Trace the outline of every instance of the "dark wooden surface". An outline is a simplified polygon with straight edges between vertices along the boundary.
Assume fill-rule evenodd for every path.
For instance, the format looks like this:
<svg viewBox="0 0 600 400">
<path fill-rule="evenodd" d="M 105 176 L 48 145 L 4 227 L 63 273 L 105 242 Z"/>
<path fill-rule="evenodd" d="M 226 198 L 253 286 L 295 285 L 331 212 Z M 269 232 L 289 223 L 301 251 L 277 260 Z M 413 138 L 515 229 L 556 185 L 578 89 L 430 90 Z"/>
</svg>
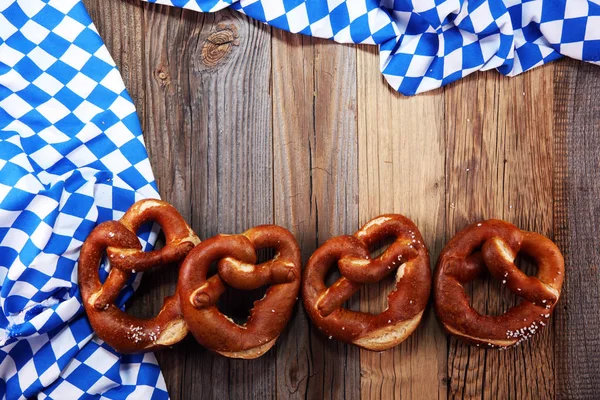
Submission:
<svg viewBox="0 0 600 400">
<path fill-rule="evenodd" d="M 130 0 L 84 0 L 91 15 L 116 62 L 137 107 L 161 195 L 179 209 L 203 239 L 220 232 L 235 233 L 261 223 L 276 223 L 289 229 L 298 237 L 304 260 L 329 237 L 354 231 L 363 223 L 382 212 L 401 212 L 418 223 L 434 261 L 446 241 L 467 223 L 482 218 L 502 218 L 555 239 L 566 256 L 567 274 L 563 295 L 549 327 L 529 343 L 507 352 L 479 350 L 445 337 L 430 309 L 416 332 L 404 344 L 384 353 L 371 353 L 325 339 L 313 330 L 301 306 L 274 349 L 255 361 L 229 360 L 209 353 L 189 338 L 172 349 L 157 353 L 172 398 L 280 398 L 378 398 L 556 398 L 591 399 L 600 397 L 600 231 L 600 68 L 565 59 L 510 79 L 493 72 L 475 74 L 442 89 L 407 99 L 389 90 L 379 73 L 377 50 L 371 46 L 348 46 L 283 32 L 253 21 L 233 11 L 204 14 Z M 160 308 L 163 297 L 172 294 L 177 279 L 174 269 L 147 274 L 130 309 L 135 315 L 150 316 Z M 499 313 L 518 301 L 495 283 L 481 280 L 470 286 L 474 306 L 482 312 Z M 364 288 L 349 306 L 366 310 L 381 309 L 389 282 Z M 233 303 L 251 304 L 254 294 L 232 293 L 227 299 L 231 310 L 243 314 Z"/>
<path fill-rule="evenodd" d="M 600 72 L 596 66 L 569 61 L 561 63 L 557 68 L 555 83 L 556 96 L 555 105 L 555 128 L 559 133 L 555 153 L 560 154 L 555 176 L 555 239 L 565 254 L 567 277 L 564 288 L 564 295 L 555 314 L 555 328 L 556 392 L 565 398 L 580 399 L 598 398 L 600 391 L 600 309 L 594 306 L 600 303 L 600 178 Z"/>
</svg>

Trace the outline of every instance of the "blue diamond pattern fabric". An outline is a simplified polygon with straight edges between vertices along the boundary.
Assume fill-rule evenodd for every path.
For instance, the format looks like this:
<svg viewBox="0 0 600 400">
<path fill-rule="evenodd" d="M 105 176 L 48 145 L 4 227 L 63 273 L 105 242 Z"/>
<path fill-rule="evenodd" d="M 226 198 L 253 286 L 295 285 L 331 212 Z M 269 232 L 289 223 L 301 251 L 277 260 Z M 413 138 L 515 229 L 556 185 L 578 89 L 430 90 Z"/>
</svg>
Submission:
<svg viewBox="0 0 600 400">
<path fill-rule="evenodd" d="M 287 31 L 325 38 L 344 43 L 362 43 L 378 45 L 380 50 L 380 68 L 388 83 L 396 90 L 407 96 L 438 88 L 479 70 L 496 69 L 504 75 L 513 76 L 563 56 L 600 64 L 600 2 L 596 0 L 353 0 L 243 0 L 235 1 L 211 0 L 145 0 L 207 12 L 215 11 L 229 6 L 251 17 Z"/>
<path fill-rule="evenodd" d="M 119 218 L 132 203 L 143 198 L 157 198 L 158 194 L 134 106 L 112 59 L 80 0 L 0 0 L 0 398 L 21 399 L 34 397 L 59 399 L 94 398 L 122 399 L 129 398 L 168 398 L 163 378 L 153 354 L 125 356 L 118 354 L 95 336 L 84 313 L 77 283 L 77 263 L 80 247 L 91 230 L 100 222 Z M 157 238 L 157 228 L 140 233 L 143 246 L 149 250 Z M 130 297 L 140 278 L 133 276 L 121 297 L 121 305 Z M 106 266 L 102 266 L 101 276 L 107 276 Z"/>
</svg>

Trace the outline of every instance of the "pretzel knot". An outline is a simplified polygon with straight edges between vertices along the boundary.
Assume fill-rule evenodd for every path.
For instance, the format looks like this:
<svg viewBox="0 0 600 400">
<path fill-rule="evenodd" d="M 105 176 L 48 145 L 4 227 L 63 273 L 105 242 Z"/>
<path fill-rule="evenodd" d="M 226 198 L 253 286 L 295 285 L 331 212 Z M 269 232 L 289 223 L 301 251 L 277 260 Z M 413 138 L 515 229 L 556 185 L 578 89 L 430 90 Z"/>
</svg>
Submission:
<svg viewBox="0 0 600 400">
<path fill-rule="evenodd" d="M 443 250 L 439 258 L 434 281 L 434 296 L 436 312 L 447 332 L 458 337 L 467 343 L 504 348 L 519 344 L 533 336 L 538 330 L 545 326 L 559 298 L 564 276 L 564 260 L 559 250 L 553 242 L 541 235 L 532 232 L 522 231 L 513 225 L 499 220 L 489 220 L 470 225 L 455 235 Z M 481 315 L 470 306 L 470 302 L 463 285 L 473 280 L 483 272 L 486 266 L 492 276 L 507 286 L 510 291 L 523 299 L 520 303 L 499 316 Z M 518 253 L 532 258 L 538 266 L 537 276 L 527 276 L 513 263 Z"/>
<path fill-rule="evenodd" d="M 258 357 L 272 347 L 290 318 L 296 301 L 301 279 L 301 260 L 298 245 L 293 235 L 286 229 L 272 225 L 263 225 L 251 229 L 240 235 L 218 235 L 203 242 L 191 251 L 181 267 L 178 285 L 178 293 L 183 314 L 191 332 L 199 343 L 211 350 L 228 357 L 250 359 Z M 255 302 L 246 323 L 239 325 L 219 311 L 216 305 L 220 297 L 226 289 L 226 285 L 242 290 L 251 290 L 270 284 L 263 298 Z M 256 249 L 269 248 L 274 249 L 276 253 L 273 259 L 257 265 Z M 218 262 L 218 273 L 210 277 L 206 277 L 212 262 Z"/>
<path fill-rule="evenodd" d="M 85 310 L 92 326 L 98 336 L 119 352 L 128 353 L 153 350 L 174 344 L 187 335 L 187 326 L 181 315 L 179 302 L 176 296 L 167 297 L 160 312 L 155 318 L 148 320 L 135 318 L 121 311 L 114 303 L 132 273 L 144 271 L 152 267 L 181 262 L 192 248 L 200 241 L 178 212 L 169 204 L 158 200 L 150 199 L 137 202 L 124 214 L 120 221 L 105 222 L 97 226 L 88 237 L 82 246 L 78 269 L 79 284 Z M 166 239 L 166 245 L 159 250 L 143 252 L 136 232 L 143 224 L 152 221 L 157 222 L 163 229 Z M 105 251 L 111 268 L 105 283 L 100 283 L 98 269 Z"/>
<path fill-rule="evenodd" d="M 397 345 L 406 339 L 415 329 L 419 323 L 428 300 L 431 282 L 431 275 L 428 252 L 418 229 L 412 221 L 402 215 L 391 214 L 378 217 L 370 221 L 352 236 L 339 236 L 326 241 L 310 258 L 304 272 L 303 291 L 304 304 L 312 321 L 325 335 L 347 343 L 351 343 L 369 350 L 381 351 Z M 374 283 L 395 272 L 396 274 L 396 287 L 388 296 L 388 308 L 378 315 L 348 310 L 341 306 L 366 283 Z M 390 237 L 395 237 L 395 241 L 377 258 L 371 260 L 370 249 L 379 242 Z M 327 273 L 336 263 L 342 276 L 328 288 L 324 281 Z"/>
</svg>

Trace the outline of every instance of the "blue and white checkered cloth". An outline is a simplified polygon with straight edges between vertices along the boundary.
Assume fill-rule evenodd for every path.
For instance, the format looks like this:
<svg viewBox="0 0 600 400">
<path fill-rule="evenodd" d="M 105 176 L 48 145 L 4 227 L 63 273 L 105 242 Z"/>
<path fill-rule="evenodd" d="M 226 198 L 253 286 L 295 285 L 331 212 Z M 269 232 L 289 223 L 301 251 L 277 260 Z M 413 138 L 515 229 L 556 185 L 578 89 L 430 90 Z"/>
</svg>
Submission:
<svg viewBox="0 0 600 400">
<path fill-rule="evenodd" d="M 256 19 L 285 30 L 347 43 L 363 43 L 380 45 L 380 69 L 388 83 L 396 90 L 408 96 L 443 86 L 478 70 L 496 69 L 504 75 L 513 76 L 563 56 L 600 64 L 600 0 L 353 0 L 145 0 L 151 2 L 182 7 L 200 11 L 215 11 L 229 6 Z"/>
<path fill-rule="evenodd" d="M 134 201 L 158 195 L 134 107 L 115 66 L 80 0 L 0 0 L 0 394 L 2 398 L 63 398 L 98 397 L 115 399 L 168 397 L 162 376 L 153 354 L 122 356 L 94 337 L 82 308 L 76 277 L 76 264 L 81 244 L 96 223 L 119 218 Z M 285 30 L 346 42 L 379 44 L 382 71 L 389 83 L 402 93 L 411 94 L 437 88 L 475 71 L 495 68 L 510 77 L 564 55 L 600 64 L 600 6 L 596 0 L 497 0 L 479 1 L 445 0 L 310 0 L 148 0 L 201 11 L 214 11 L 230 6 L 254 18 Z M 156 229 L 140 234 L 143 245 L 150 250 L 156 239 Z M 132 295 L 140 277 L 131 281 L 119 300 L 121 305 Z"/>
<path fill-rule="evenodd" d="M 167 398 L 165 384 L 153 354 L 126 356 L 119 355 L 95 337 L 83 311 L 77 284 L 76 264 L 82 242 L 97 223 L 118 218 L 138 199 L 158 196 L 134 106 L 111 57 L 94 27 L 82 3 L 77 0 L 0 0 L 0 376 L 0 396 L 9 399 L 38 397 L 42 398 L 73 399 L 95 394 L 114 399 L 134 398 Z M 141 238 L 148 248 L 156 240 L 156 232 L 146 232 Z M 133 281 L 121 298 L 122 303 L 133 293 Z"/>
</svg>

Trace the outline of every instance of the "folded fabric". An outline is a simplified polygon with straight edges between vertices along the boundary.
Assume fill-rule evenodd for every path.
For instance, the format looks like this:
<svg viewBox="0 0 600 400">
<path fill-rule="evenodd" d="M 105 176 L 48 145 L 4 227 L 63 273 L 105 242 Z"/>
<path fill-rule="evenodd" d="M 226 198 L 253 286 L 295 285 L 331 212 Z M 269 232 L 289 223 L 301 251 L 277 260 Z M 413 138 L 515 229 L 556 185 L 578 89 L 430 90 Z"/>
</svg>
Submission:
<svg viewBox="0 0 600 400">
<path fill-rule="evenodd" d="M 380 69 L 388 82 L 394 89 L 406 95 L 411 95 L 440 87 L 479 70 L 497 69 L 501 74 L 513 76 L 563 56 L 600 64 L 600 1 L 594 0 L 381 0 L 144 0 L 207 12 L 218 10 L 229 6 L 269 25 L 289 31 L 334 40 L 338 42 L 376 44 L 380 49 Z"/>
<path fill-rule="evenodd" d="M 98 222 L 119 218 L 129 206 L 139 199 L 158 196 L 134 106 L 111 57 L 80 0 L 5 0 L 0 3 L 0 397 L 11 399 L 35 397 L 65 399 L 102 395 L 106 398 L 168 398 L 160 370 L 152 354 L 129 356 L 119 355 L 95 337 L 83 311 L 77 284 L 77 260 L 82 242 Z M 150 249 L 156 238 L 156 230 L 147 230 L 141 234 L 143 246 Z M 132 280 L 118 301 L 123 304 L 131 294 L 137 281 Z"/>
</svg>

